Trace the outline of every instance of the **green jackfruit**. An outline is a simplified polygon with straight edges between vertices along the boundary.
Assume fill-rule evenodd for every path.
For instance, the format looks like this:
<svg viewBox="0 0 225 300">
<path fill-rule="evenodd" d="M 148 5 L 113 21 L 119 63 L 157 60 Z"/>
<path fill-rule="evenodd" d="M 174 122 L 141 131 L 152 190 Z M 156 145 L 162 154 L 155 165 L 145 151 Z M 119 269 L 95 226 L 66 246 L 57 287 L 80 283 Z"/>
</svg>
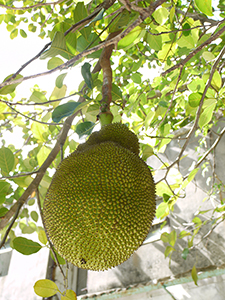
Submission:
<svg viewBox="0 0 225 300">
<path fill-rule="evenodd" d="M 105 270 L 118 265 L 127 260 L 138 247 L 142 244 L 150 229 L 155 212 L 155 185 L 150 170 L 143 160 L 131 150 L 127 149 L 129 145 L 121 146 L 125 142 L 122 140 L 118 141 L 111 129 L 113 141 L 108 140 L 96 143 L 96 139 L 92 135 L 82 148 L 80 147 L 63 161 L 59 166 L 53 178 L 44 202 L 43 213 L 45 226 L 49 237 L 57 251 L 68 261 L 81 268 L 95 270 Z M 95 142 L 87 144 L 90 139 Z M 123 138 L 127 137 L 126 130 Z M 115 128 L 120 128 L 116 123 Z M 100 130 L 98 137 L 102 135 Z M 136 140 L 135 135 L 134 144 Z"/>
<path fill-rule="evenodd" d="M 110 141 L 117 143 L 121 146 L 128 149 L 138 155 L 139 153 L 139 144 L 137 136 L 131 131 L 128 128 L 125 124 L 117 123 L 111 123 L 113 124 L 104 125 L 101 129 L 100 131 L 92 133 L 86 143 L 81 144 L 77 147 L 77 151 L 82 151 L 86 149 L 91 145 L 99 144 L 103 142 Z"/>
</svg>

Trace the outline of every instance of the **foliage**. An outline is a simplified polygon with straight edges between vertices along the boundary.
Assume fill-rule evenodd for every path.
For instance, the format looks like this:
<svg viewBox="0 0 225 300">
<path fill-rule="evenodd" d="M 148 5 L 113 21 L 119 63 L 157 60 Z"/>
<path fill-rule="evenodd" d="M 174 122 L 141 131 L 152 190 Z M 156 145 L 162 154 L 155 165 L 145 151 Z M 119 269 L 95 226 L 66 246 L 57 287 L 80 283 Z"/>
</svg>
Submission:
<svg viewBox="0 0 225 300">
<path fill-rule="evenodd" d="M 177 169 L 192 136 L 201 133 L 203 137 L 199 144 L 200 149 L 208 132 L 218 120 L 218 116 L 224 116 L 224 81 L 225 25 L 224 21 L 225 11 L 224 1 L 220 0 L 218 7 L 212 6 L 212 1 L 205 0 L 185 1 L 177 0 L 173 1 L 159 0 L 154 2 L 149 0 L 136 2 L 107 0 L 78 2 L 69 0 L 60 0 L 56 2 L 26 0 L 18 7 L 12 6 L 12 1 L 6 0 L 0 3 L 3 12 L 0 16 L 0 22 L 6 26 L 11 39 L 16 39 L 19 34 L 26 39 L 28 31 L 46 40 L 46 46 L 29 61 L 13 74 L 5 74 L 5 79 L 0 85 L 0 132 L 2 136 L 15 127 L 21 128 L 24 145 L 21 150 L 15 145 L 5 146 L 6 140 L 2 139 L 0 151 L 0 207 L 2 247 L 9 237 L 13 248 L 26 255 L 37 252 L 43 247 L 51 245 L 43 233 L 43 228 L 37 225 L 38 215 L 36 211 L 31 209 L 37 202 L 41 207 L 54 170 L 61 160 L 60 151 L 62 145 L 66 153 L 74 151 L 77 145 L 77 139 L 90 134 L 98 120 L 98 114 L 104 111 L 102 107 L 102 89 L 104 85 L 101 56 L 105 49 L 115 46 L 111 55 L 112 73 L 111 100 L 109 106 L 115 122 L 123 121 L 129 123 L 130 128 L 140 137 L 142 158 L 146 159 L 153 155 L 158 158 L 173 140 L 182 135 L 175 135 L 191 124 L 176 160 L 169 164 L 162 161 L 162 166 L 166 171 L 165 175 L 157 184 L 157 195 L 164 199 L 157 209 L 157 218 L 163 218 L 171 213 L 176 202 L 183 194 L 188 184 L 193 181 L 197 173 L 207 169 L 206 157 L 216 148 L 225 130 L 218 132 L 217 143 L 206 151 L 183 176 Z M 195 246 L 194 240 L 200 229 L 206 224 L 212 223 L 212 231 L 224 218 L 224 203 L 222 198 L 220 204 L 213 210 L 210 219 L 205 223 L 197 215 L 192 221 L 192 229 L 179 232 L 164 233 L 160 239 L 167 244 L 164 257 L 171 256 L 174 251 L 177 239 L 184 239 L 186 246 L 181 252 L 182 259 L 187 259 L 188 255 Z M 29 98 L 17 99 L 17 87 L 32 79 L 60 72 L 55 81 L 55 87 L 50 96 L 37 85 L 29 86 L 32 92 Z M 66 74 L 76 67 L 82 65 L 80 77 L 81 83 L 78 91 L 67 91 Z M 46 69 L 40 74 L 23 75 L 25 68 L 37 59 L 46 60 Z M 41 244 L 18 236 L 37 231 Z M 223 182 L 218 182 L 209 192 L 209 196 L 224 190 Z M 38 281 L 35 285 L 36 293 L 44 296 L 52 294 L 39 292 L 42 287 Z M 168 184 L 171 172 L 175 172 L 175 184 Z M 197 284 L 197 272 L 194 264 L 192 271 L 193 280 Z M 66 294 L 61 299 L 75 299 L 75 295 Z M 27 155 L 24 150 L 26 146 L 30 146 Z M 53 287 L 54 292 L 58 292 L 58 287 Z M 201 211 L 199 216 L 209 212 Z M 22 29 L 23 25 L 27 25 L 27 30 Z M 111 34 L 115 35 L 111 38 L 106 37 Z"/>
</svg>

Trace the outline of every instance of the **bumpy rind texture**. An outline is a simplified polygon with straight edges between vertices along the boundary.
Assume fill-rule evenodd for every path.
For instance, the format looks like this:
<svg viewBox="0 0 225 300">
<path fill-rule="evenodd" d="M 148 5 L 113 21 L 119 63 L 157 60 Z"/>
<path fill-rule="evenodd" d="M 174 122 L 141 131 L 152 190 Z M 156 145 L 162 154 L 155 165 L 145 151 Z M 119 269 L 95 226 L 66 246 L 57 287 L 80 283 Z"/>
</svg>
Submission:
<svg viewBox="0 0 225 300">
<path fill-rule="evenodd" d="M 137 136 L 131 131 L 129 129 L 125 124 L 117 123 L 111 123 L 113 124 L 108 124 L 103 126 L 100 131 L 92 133 L 86 143 L 81 144 L 77 147 L 77 151 L 82 151 L 86 149 L 91 145 L 94 145 L 99 144 L 103 142 L 110 141 L 117 143 L 121 146 L 128 149 L 138 155 L 139 155 L 139 144 Z"/>
<path fill-rule="evenodd" d="M 61 255 L 70 262 L 79 267 L 92 270 L 105 270 L 118 265 L 128 259 L 131 255 L 143 242 L 150 229 L 155 212 L 155 185 L 149 169 L 143 160 L 133 152 L 112 141 L 108 141 L 98 144 L 90 145 L 83 150 L 76 151 L 62 161 L 54 176 L 44 202 L 43 215 L 47 232 L 54 246 Z"/>
</svg>

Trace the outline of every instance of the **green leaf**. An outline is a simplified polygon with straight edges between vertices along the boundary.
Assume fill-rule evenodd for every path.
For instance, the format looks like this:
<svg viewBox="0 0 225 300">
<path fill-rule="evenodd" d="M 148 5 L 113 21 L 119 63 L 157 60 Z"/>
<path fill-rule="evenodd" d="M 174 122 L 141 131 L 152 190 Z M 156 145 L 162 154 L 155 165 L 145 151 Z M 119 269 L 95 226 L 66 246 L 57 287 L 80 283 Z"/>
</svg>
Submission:
<svg viewBox="0 0 225 300">
<path fill-rule="evenodd" d="M 39 103 L 46 102 L 47 100 L 44 94 L 44 93 L 35 90 L 30 97 L 29 101 L 31 101 L 35 103 Z"/>
<path fill-rule="evenodd" d="M 83 137 L 85 135 L 90 135 L 95 125 L 95 123 L 88 121 L 81 123 L 77 125 L 75 132 L 79 135 L 79 138 Z"/>
<path fill-rule="evenodd" d="M 51 148 L 44 146 L 43 145 L 37 155 L 38 165 L 41 166 L 46 159 L 50 153 L 51 152 Z"/>
<path fill-rule="evenodd" d="M 68 34 L 67 34 L 65 38 L 66 42 L 66 46 L 68 50 L 72 55 L 76 55 L 77 38 L 76 33 L 72 32 L 71 32 Z"/>
<path fill-rule="evenodd" d="M 192 107 L 198 107 L 202 96 L 200 93 L 193 93 L 189 95 L 188 100 L 188 104 Z"/>
<path fill-rule="evenodd" d="M 66 294 L 61 296 L 61 300 L 77 300 L 76 293 L 72 290 L 66 290 Z"/>
<path fill-rule="evenodd" d="M 109 25 L 109 32 L 114 32 L 120 30 L 126 26 L 127 26 L 127 23 L 128 25 L 130 19 L 130 15 L 128 11 L 127 10 L 123 10 L 121 14 Z M 110 23 L 110 18 L 109 21 Z"/>
<path fill-rule="evenodd" d="M 156 193 L 158 196 L 162 196 L 162 198 L 164 193 L 165 193 L 169 195 L 173 195 L 172 191 L 170 189 L 166 183 L 162 181 L 160 182 L 156 185 Z"/>
<path fill-rule="evenodd" d="M 32 182 L 33 178 L 30 176 L 28 176 L 24 177 L 26 176 L 22 177 L 14 178 L 13 180 L 16 184 L 22 188 L 22 187 L 26 187 Z"/>
<path fill-rule="evenodd" d="M 208 16 L 213 16 L 212 9 L 212 0 L 195 0 L 195 3 L 198 9 L 202 12 Z"/>
<path fill-rule="evenodd" d="M 151 123 L 155 115 L 155 112 L 151 110 L 147 115 L 147 117 L 145 119 L 145 128 L 147 129 Z"/>
<path fill-rule="evenodd" d="M 170 10 L 170 17 L 169 15 L 170 23 L 172 23 L 173 22 L 175 13 L 175 6 L 173 6 Z"/>
<path fill-rule="evenodd" d="M 154 153 L 154 152 L 152 147 L 148 145 L 147 144 L 144 148 L 144 149 L 142 153 L 142 159 L 145 160 L 149 157 L 155 154 Z"/>
<path fill-rule="evenodd" d="M 215 107 L 216 107 L 216 103 L 214 103 L 210 105 L 204 109 L 200 116 L 198 124 L 199 124 L 200 128 L 202 128 L 211 121 Z"/>
<path fill-rule="evenodd" d="M 207 61 L 211 61 L 215 59 L 215 57 L 213 53 L 208 51 L 204 51 L 202 54 L 202 57 Z"/>
<path fill-rule="evenodd" d="M 164 7 L 159 7 L 161 8 L 156 9 L 152 15 L 155 20 L 158 24 L 163 25 L 167 20 L 169 15 L 169 11 Z"/>
<path fill-rule="evenodd" d="M 18 29 L 17 28 L 13 30 L 10 34 L 10 38 L 13 39 L 17 37 L 18 33 Z"/>
<path fill-rule="evenodd" d="M 115 101 L 122 99 L 122 92 L 120 88 L 115 84 L 113 82 L 112 87 L 112 100 Z"/>
<path fill-rule="evenodd" d="M 169 214 L 169 208 L 167 203 L 163 202 L 161 203 L 160 203 L 156 211 L 156 217 L 160 219 L 161 219 L 165 217 Z"/>
<path fill-rule="evenodd" d="M 195 284 L 195 285 L 199 285 L 197 284 L 198 278 L 197 271 L 195 265 L 194 265 L 192 269 L 191 275 L 193 280 Z"/>
<path fill-rule="evenodd" d="M 86 40 L 83 35 L 79 36 L 79 38 L 77 40 L 77 49 L 80 53 L 81 52 L 88 48 L 91 43 L 92 48 L 93 47 L 99 44 L 101 41 L 98 35 L 94 32 L 92 32 L 88 37 Z M 87 56 L 89 58 L 99 58 L 100 54 L 102 50 L 99 50 Z"/>
<path fill-rule="evenodd" d="M 1 207 L 0 210 L 0 218 L 5 216 L 5 215 L 8 211 L 9 210 L 5 207 Z"/>
<path fill-rule="evenodd" d="M 59 263 L 60 264 L 62 265 L 66 263 L 65 259 L 60 256 L 54 248 L 55 252 L 55 253 Z M 56 263 L 55 258 L 52 253 L 52 251 L 50 251 L 50 254 L 53 260 L 54 260 Z"/>
<path fill-rule="evenodd" d="M 12 80 L 20 79 L 22 80 L 18 83 L 12 84 L 4 87 L 0 89 L 0 94 L 4 95 L 9 94 L 11 94 L 22 81 L 23 76 L 19 74 Z M 3 83 L 4 82 L 7 81 L 13 74 L 12 74 L 8 76 L 4 79 Z"/>
<path fill-rule="evenodd" d="M 38 233 L 38 238 L 41 243 L 45 245 L 46 245 L 48 241 L 47 242 L 47 238 L 44 230 L 41 229 Z"/>
<path fill-rule="evenodd" d="M 13 241 L 13 245 L 14 249 L 21 253 L 25 255 L 30 255 L 35 253 L 39 251 L 42 247 L 39 243 L 33 241 L 25 238 L 23 237 L 16 237 Z"/>
<path fill-rule="evenodd" d="M 30 234 L 36 231 L 37 229 L 36 225 L 34 224 L 36 223 L 30 222 L 29 221 L 27 226 L 25 223 L 21 222 L 19 225 L 20 228 L 23 234 Z"/>
<path fill-rule="evenodd" d="M 194 223 L 198 226 L 200 226 L 202 223 L 201 219 L 198 217 L 194 217 L 192 221 Z"/>
<path fill-rule="evenodd" d="M 67 73 L 62 73 L 64 74 L 60 74 L 56 79 L 56 80 L 55 84 L 57 88 L 61 89 L 63 85 L 64 78 L 66 77 Z"/>
<path fill-rule="evenodd" d="M 1 148 L 0 149 L 0 167 L 2 171 L 3 172 L 7 174 L 13 169 L 15 161 L 14 156 L 12 152 L 9 148 L 3 147 Z"/>
<path fill-rule="evenodd" d="M 56 32 L 60 32 L 64 33 L 72 26 L 69 23 L 65 22 L 59 22 L 54 26 L 53 31 L 52 29 L 50 33 L 49 31 L 49 36 L 51 39 L 52 40 L 53 40 L 56 33 Z"/>
<path fill-rule="evenodd" d="M 149 33 L 147 33 L 147 41 L 149 45 L 149 47 L 157 51 L 161 50 L 162 48 L 162 35 L 153 35 Z M 158 33 L 158 31 L 154 30 L 153 29 L 152 33 Z"/>
<path fill-rule="evenodd" d="M 48 61 L 47 66 L 48 70 L 54 69 L 55 68 L 60 65 L 64 63 L 65 62 L 61 59 L 57 57 L 54 57 L 52 58 Z"/>
<path fill-rule="evenodd" d="M 3 204 L 4 203 L 6 199 L 5 198 L 8 193 L 10 186 L 11 185 L 7 182 L 1 180 L 0 183 L 0 204 Z"/>
<path fill-rule="evenodd" d="M 44 135 L 48 130 L 48 126 L 44 124 L 36 123 L 38 122 L 33 122 L 31 126 L 31 130 L 33 134 L 33 135 L 37 140 L 41 142 L 45 142 L 46 140 L 44 136 Z"/>
<path fill-rule="evenodd" d="M 134 83 L 141 84 L 142 80 L 141 79 L 141 75 L 137 73 L 133 73 L 131 76 L 131 79 Z"/>
<path fill-rule="evenodd" d="M 92 23 L 102 19 L 104 14 L 105 9 L 103 7 L 93 20 L 91 20 L 91 22 L 87 25 L 90 25 Z"/>
<path fill-rule="evenodd" d="M 65 117 L 73 114 L 80 110 L 89 104 L 92 100 L 84 102 L 77 102 L 71 101 L 65 104 L 57 106 L 53 112 L 52 114 L 52 118 L 54 122 L 58 123 L 61 119 Z"/>
<path fill-rule="evenodd" d="M 157 55 L 160 60 L 163 61 L 164 61 L 169 57 L 173 55 L 174 55 L 174 54 L 176 50 L 176 46 L 174 42 L 171 46 L 171 44 L 164 44 L 162 48 L 163 49 L 159 51 Z"/>
<path fill-rule="evenodd" d="M 88 16 L 88 14 L 85 6 L 83 2 L 78 2 L 80 3 L 77 3 L 73 13 L 74 23 L 76 23 L 80 21 L 81 20 L 82 20 Z"/>
<path fill-rule="evenodd" d="M 188 232 L 184 230 L 180 232 L 179 237 L 181 239 L 187 236 L 188 236 L 192 235 Z"/>
<path fill-rule="evenodd" d="M 33 25 L 35 24 L 32 23 L 28 25 L 28 30 L 32 32 L 36 32 L 37 27 Z"/>
<path fill-rule="evenodd" d="M 199 170 L 199 168 L 195 168 L 197 169 L 192 170 L 188 176 L 187 180 L 190 182 L 193 180 Z"/>
<path fill-rule="evenodd" d="M 27 36 L 26 32 L 22 29 L 20 29 L 20 35 L 24 38 L 28 37 Z"/>
<path fill-rule="evenodd" d="M 31 218 L 36 222 L 37 222 L 39 217 L 37 212 L 36 211 L 32 211 L 31 214 Z"/>
<path fill-rule="evenodd" d="M 195 42 L 193 37 L 191 36 L 193 35 L 187 35 L 189 36 L 182 35 L 182 36 L 177 42 L 178 46 L 183 47 L 187 47 L 185 48 L 191 49 L 195 47 Z"/>
<path fill-rule="evenodd" d="M 81 73 L 83 77 L 85 82 L 89 89 L 92 89 L 93 87 L 93 83 L 92 76 L 90 71 L 91 65 L 88 63 L 84 63 L 84 64 L 81 68 Z"/>
<path fill-rule="evenodd" d="M 65 97 L 67 89 L 67 87 L 68 86 L 64 85 L 60 88 L 59 88 L 56 86 L 55 86 L 53 91 L 49 99 L 49 100 L 53 100 L 62 99 L 64 97 Z M 52 106 L 55 108 L 58 104 L 58 102 L 54 102 L 56 103 L 52 103 Z"/>
<path fill-rule="evenodd" d="M 172 246 L 167 246 L 164 253 L 165 257 L 168 257 L 169 254 L 174 251 L 174 248 L 170 247 Z"/>
<path fill-rule="evenodd" d="M 66 59 L 71 59 L 73 56 L 68 49 L 66 43 L 66 38 L 64 37 L 64 33 L 62 32 L 57 31 L 53 39 L 50 49 L 46 51 L 42 54 L 40 58 L 43 59 L 47 58 L 48 57 L 54 57 L 58 55 L 60 55 Z"/>
<path fill-rule="evenodd" d="M 69 116 L 73 114 L 75 109 L 82 104 L 80 103 L 82 102 L 76 102 L 73 101 L 57 106 L 54 110 L 52 114 L 52 120 L 57 123 L 63 118 Z"/>
<path fill-rule="evenodd" d="M 188 248 L 184 248 L 184 249 L 181 255 L 184 260 L 186 260 L 187 256 L 189 253 L 189 249 Z"/>
<path fill-rule="evenodd" d="M 162 233 L 160 239 L 165 243 L 169 243 L 169 234 L 167 232 L 163 232 L 165 233 Z"/>
<path fill-rule="evenodd" d="M 59 290 L 57 286 L 53 281 L 46 279 L 42 279 L 37 281 L 34 286 L 34 290 L 37 295 L 41 297 L 50 297 L 56 294 Z"/>
<path fill-rule="evenodd" d="M 203 92 L 203 91 L 205 87 L 205 85 L 204 81 L 200 78 L 195 78 L 195 80 L 192 80 L 190 84 L 188 84 L 189 91 L 190 89 L 193 92 Z"/>
<path fill-rule="evenodd" d="M 220 75 L 218 71 L 216 70 L 214 74 L 213 73 L 213 77 L 211 83 L 212 85 L 217 91 L 221 88 L 222 84 L 222 80 Z"/>
<path fill-rule="evenodd" d="M 169 242 L 172 247 L 174 247 L 175 243 L 176 243 L 177 235 L 176 231 L 174 229 L 169 235 Z"/>
<path fill-rule="evenodd" d="M 136 27 L 121 40 L 118 42 L 117 49 L 119 50 L 124 48 L 132 44 L 138 37 L 142 31 L 143 29 L 140 27 L 138 26 Z"/>
<path fill-rule="evenodd" d="M 191 32 L 190 27 L 191 29 L 191 27 L 189 23 L 185 23 L 182 27 L 183 30 L 186 30 L 181 33 L 185 36 L 187 36 L 191 34 Z"/>
</svg>

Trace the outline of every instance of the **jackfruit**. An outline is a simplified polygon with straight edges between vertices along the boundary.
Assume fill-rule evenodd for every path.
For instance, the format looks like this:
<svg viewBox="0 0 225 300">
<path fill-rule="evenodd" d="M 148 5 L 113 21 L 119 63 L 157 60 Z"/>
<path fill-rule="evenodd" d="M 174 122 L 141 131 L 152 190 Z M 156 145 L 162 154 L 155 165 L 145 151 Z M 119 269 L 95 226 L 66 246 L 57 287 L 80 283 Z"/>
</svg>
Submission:
<svg viewBox="0 0 225 300">
<path fill-rule="evenodd" d="M 150 171 L 147 165 L 137 154 L 139 147 L 137 137 L 124 125 L 117 123 L 104 126 L 98 133 L 93 133 L 87 142 L 79 146 L 74 152 L 61 162 L 53 178 L 44 201 L 43 214 L 46 231 L 55 248 L 63 258 L 81 268 L 93 270 L 105 270 L 118 265 L 127 260 L 143 242 L 150 229 L 155 212 L 155 185 Z"/>
<path fill-rule="evenodd" d="M 103 126 L 100 131 L 92 133 L 86 143 L 81 144 L 77 147 L 77 151 L 81 151 L 87 149 L 90 145 L 99 144 L 103 142 L 110 141 L 117 143 L 123 147 L 124 147 L 137 154 L 138 156 L 139 152 L 139 144 L 137 136 L 131 131 L 128 128 L 125 124 L 117 123 L 114 123 Z"/>
</svg>

